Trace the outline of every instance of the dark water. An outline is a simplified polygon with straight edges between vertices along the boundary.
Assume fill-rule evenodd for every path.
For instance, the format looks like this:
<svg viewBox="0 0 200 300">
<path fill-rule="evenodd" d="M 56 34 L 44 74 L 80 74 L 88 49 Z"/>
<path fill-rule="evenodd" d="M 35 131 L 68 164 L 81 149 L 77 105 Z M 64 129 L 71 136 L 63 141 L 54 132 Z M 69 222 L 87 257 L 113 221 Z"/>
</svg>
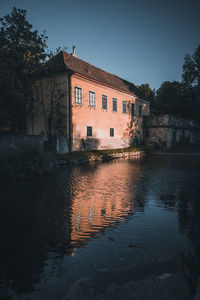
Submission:
<svg viewBox="0 0 200 300">
<path fill-rule="evenodd" d="M 120 161 L 100 164 L 73 166 L 66 169 L 57 170 L 54 174 L 43 176 L 33 180 L 25 180 L 14 183 L 2 184 L 0 195 L 0 275 L 1 290 L 0 299 L 61 299 L 71 284 L 80 278 L 86 277 L 90 278 L 99 290 L 112 283 L 139 280 L 149 276 L 167 273 L 173 274 L 183 272 L 183 261 L 189 261 L 190 265 L 194 264 L 194 269 L 198 264 L 197 256 L 200 252 L 200 159 L 194 158 L 148 158 L 138 161 Z M 199 275 L 197 267 L 194 271 L 195 276 Z"/>
</svg>

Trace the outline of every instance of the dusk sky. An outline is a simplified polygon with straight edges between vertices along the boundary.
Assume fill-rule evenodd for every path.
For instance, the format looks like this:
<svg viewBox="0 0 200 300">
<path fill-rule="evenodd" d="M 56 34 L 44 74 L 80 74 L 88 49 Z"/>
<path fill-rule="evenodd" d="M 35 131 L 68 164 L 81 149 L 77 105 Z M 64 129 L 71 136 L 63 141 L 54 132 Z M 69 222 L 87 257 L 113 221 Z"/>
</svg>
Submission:
<svg viewBox="0 0 200 300">
<path fill-rule="evenodd" d="M 149 83 L 151 87 L 157 89 L 165 81 L 181 80 L 182 68 L 184 60 L 184 56 L 188 53 L 192 54 L 197 46 L 200 42 L 200 0 L 105 0 L 98 1 L 94 0 L 58 0 L 54 1 L 48 0 L 0 0 L 0 17 L 4 16 L 10 12 L 13 6 L 27 10 L 27 19 L 40 33 L 45 29 L 48 36 L 48 46 L 50 50 L 54 50 L 59 46 L 67 46 L 69 54 L 74 44 L 76 47 L 76 53 L 79 58 L 88 62 L 109 72 L 117 75 L 137 85 L 144 83 Z"/>
</svg>

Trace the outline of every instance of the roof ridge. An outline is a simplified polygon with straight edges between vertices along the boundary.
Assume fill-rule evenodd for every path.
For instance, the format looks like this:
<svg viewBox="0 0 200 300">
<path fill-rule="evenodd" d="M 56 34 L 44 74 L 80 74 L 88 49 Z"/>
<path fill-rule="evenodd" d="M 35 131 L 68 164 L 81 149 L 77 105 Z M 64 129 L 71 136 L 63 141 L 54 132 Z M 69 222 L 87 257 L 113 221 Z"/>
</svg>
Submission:
<svg viewBox="0 0 200 300">
<path fill-rule="evenodd" d="M 137 97 L 139 96 L 140 98 L 140 94 L 138 89 L 136 85 L 129 81 L 107 71 L 103 69 L 85 61 L 65 51 L 61 51 L 62 58 L 63 62 L 62 62 L 68 70 L 70 70 L 74 73 L 81 74 L 79 75 L 85 76 L 89 79 L 94 80 L 113 87 L 123 91 L 128 92 Z"/>
<path fill-rule="evenodd" d="M 104 72 L 108 74 L 116 77 L 122 80 L 134 85 L 136 88 L 135 84 L 134 84 L 131 82 L 122 78 L 115 74 L 109 72 L 101 68 L 96 66 L 81 59 L 72 55 L 73 54 L 70 54 L 64 51 L 61 52 L 68 54 L 67 55 L 73 56 L 72 57 L 79 60 L 84 63 L 86 63 L 91 66 Z"/>
</svg>

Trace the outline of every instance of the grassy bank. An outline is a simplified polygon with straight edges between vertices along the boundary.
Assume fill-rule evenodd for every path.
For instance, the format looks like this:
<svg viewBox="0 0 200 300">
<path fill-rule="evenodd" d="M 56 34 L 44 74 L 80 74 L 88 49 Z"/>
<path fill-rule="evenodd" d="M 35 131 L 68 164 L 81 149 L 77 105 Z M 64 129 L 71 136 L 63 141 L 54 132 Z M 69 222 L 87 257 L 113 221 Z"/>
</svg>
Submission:
<svg viewBox="0 0 200 300">
<path fill-rule="evenodd" d="M 131 156 L 131 154 L 141 154 L 142 148 L 138 147 L 134 147 L 121 149 L 105 150 L 79 151 L 68 154 L 59 154 L 47 152 L 42 152 L 32 147 L 24 147 L 23 146 L 13 149 L 14 148 L 0 149 L 0 177 L 7 179 L 29 178 L 43 174 L 51 171 L 54 167 L 58 167 L 70 163 L 80 163 L 92 161 L 106 161 L 111 160 L 116 158 L 125 157 L 126 155 Z"/>
<path fill-rule="evenodd" d="M 112 159 L 121 157 L 126 156 L 126 154 L 130 155 L 131 157 L 131 154 L 141 153 L 144 149 L 141 147 L 127 147 L 129 148 L 117 149 L 95 150 L 87 151 L 78 151 L 68 154 L 56 154 L 55 159 L 58 161 L 69 162 L 76 162 L 74 163 L 93 161 L 101 161 L 112 160 Z"/>
</svg>

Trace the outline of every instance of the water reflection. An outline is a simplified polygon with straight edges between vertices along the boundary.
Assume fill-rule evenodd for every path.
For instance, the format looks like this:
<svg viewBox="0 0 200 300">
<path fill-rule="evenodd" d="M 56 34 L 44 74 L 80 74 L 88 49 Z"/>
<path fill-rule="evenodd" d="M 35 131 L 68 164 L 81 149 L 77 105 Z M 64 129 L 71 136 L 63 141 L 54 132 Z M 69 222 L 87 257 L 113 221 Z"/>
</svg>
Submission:
<svg viewBox="0 0 200 300">
<path fill-rule="evenodd" d="M 18 294 L 34 290 L 34 286 L 39 280 L 48 260 L 52 252 L 54 257 L 70 253 L 71 249 L 65 246 L 70 244 L 70 230 L 71 230 L 69 213 L 64 213 L 69 210 L 70 202 L 64 201 L 63 186 L 63 174 L 58 173 L 56 177 L 49 176 L 48 178 L 42 177 L 34 181 L 26 181 L 13 184 L 11 189 L 8 185 L 1 189 L 1 215 L 0 220 L 1 224 L 0 229 L 1 242 L 0 257 L 0 271 L 1 287 L 5 290 L 7 286 L 10 290 L 14 290 Z"/>
<path fill-rule="evenodd" d="M 112 226 L 117 222 L 125 220 L 126 216 L 134 214 L 138 204 L 144 208 L 144 204 L 141 200 L 141 196 L 136 202 L 135 200 L 138 188 L 137 184 L 140 178 L 141 166 L 140 164 L 122 163 L 117 162 L 117 166 L 115 163 L 104 165 L 99 165 L 95 172 L 82 172 L 82 169 L 76 170 L 76 183 L 74 186 L 72 197 L 71 224 L 72 229 L 71 236 L 71 243 L 77 247 L 78 245 L 99 233 L 101 233 L 108 227 Z"/>
<path fill-rule="evenodd" d="M 102 269 L 111 268 L 119 263 L 123 253 L 123 259 L 119 268 L 118 276 L 127 276 L 129 269 L 131 278 L 139 276 L 139 270 L 148 270 L 148 272 L 158 272 L 160 267 L 158 262 L 162 260 L 164 255 L 168 255 L 167 263 L 163 263 L 163 273 L 165 265 L 178 265 L 178 260 L 174 264 L 174 257 L 178 257 L 182 248 L 185 266 L 192 265 L 196 266 L 188 271 L 198 278 L 200 269 L 198 257 L 200 252 L 199 234 L 200 230 L 200 204 L 199 200 L 200 190 L 199 176 L 200 172 L 200 160 L 187 160 L 168 158 L 155 159 L 150 158 L 139 161 L 126 161 L 69 167 L 64 170 L 59 170 L 54 174 L 43 176 L 34 180 L 21 181 L 2 186 L 0 193 L 0 236 L 1 240 L 0 255 L 0 297 L 4 299 L 12 299 L 19 298 L 28 293 L 35 293 L 39 290 L 47 290 L 56 282 L 57 278 L 65 278 L 63 286 L 59 285 L 59 291 L 81 274 L 86 277 L 90 271 L 92 276 L 97 276 L 92 267 L 98 259 Z M 92 259 L 90 249 L 85 259 L 86 267 L 74 256 L 77 250 L 84 246 L 88 249 L 89 241 L 96 237 L 101 237 L 101 247 L 95 247 L 95 255 Z M 107 244 L 110 241 L 102 239 L 109 229 L 113 229 L 112 246 Z M 138 267 L 130 268 L 130 260 L 133 265 L 131 252 L 133 248 L 138 261 Z M 110 253 L 115 253 L 115 257 L 104 262 L 106 253 L 110 248 Z M 183 235 L 189 239 L 186 245 Z M 192 250 L 192 261 L 188 249 Z M 119 235 L 114 236 L 115 228 Z M 137 248 L 137 242 L 143 246 Z M 59 292 L 54 299 L 59 298 Z M 130 250 L 129 244 L 133 246 Z"/>
</svg>

